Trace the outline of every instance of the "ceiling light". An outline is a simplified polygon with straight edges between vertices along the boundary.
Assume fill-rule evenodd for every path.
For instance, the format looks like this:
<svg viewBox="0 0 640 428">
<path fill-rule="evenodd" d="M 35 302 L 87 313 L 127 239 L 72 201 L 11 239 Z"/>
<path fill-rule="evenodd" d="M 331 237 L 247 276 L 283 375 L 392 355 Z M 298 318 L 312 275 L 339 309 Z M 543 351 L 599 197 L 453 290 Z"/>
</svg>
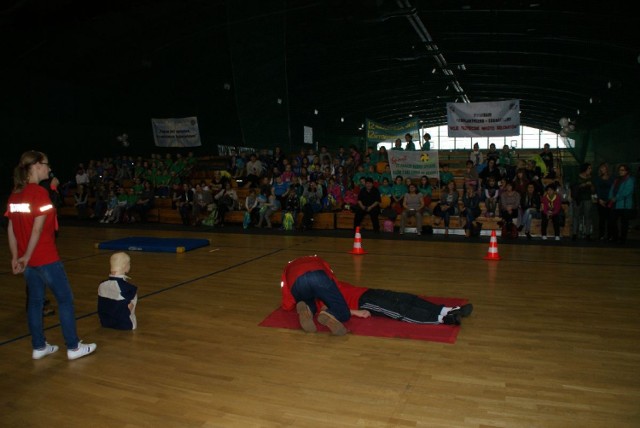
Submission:
<svg viewBox="0 0 640 428">
<path fill-rule="evenodd" d="M 589 98 L 589 103 L 592 104 L 593 104 L 593 98 Z"/>
<path fill-rule="evenodd" d="M 319 115 L 317 114 L 319 113 L 317 109 L 315 109 L 314 112 L 315 115 Z"/>
<path fill-rule="evenodd" d="M 447 85 L 445 89 L 445 91 L 448 91 L 449 89 L 449 85 Z"/>
<path fill-rule="evenodd" d="M 580 115 L 580 111 L 578 108 L 577 113 L 577 115 Z"/>
<path fill-rule="evenodd" d="M 409 116 L 410 118 L 413 117 L 413 114 L 410 113 Z"/>
<path fill-rule="evenodd" d="M 341 122 L 344 122 L 344 117 L 341 117 L 340 121 L 341 119 Z"/>
<path fill-rule="evenodd" d="M 282 104 L 282 99 L 280 98 L 277 99 L 277 104 Z"/>
<path fill-rule="evenodd" d="M 612 84 L 610 80 L 608 83 L 607 81 L 607 88 L 611 89 L 612 88 Z"/>
<path fill-rule="evenodd" d="M 435 74 L 436 72 L 436 68 L 433 68 L 432 70 L 432 74 Z"/>
</svg>

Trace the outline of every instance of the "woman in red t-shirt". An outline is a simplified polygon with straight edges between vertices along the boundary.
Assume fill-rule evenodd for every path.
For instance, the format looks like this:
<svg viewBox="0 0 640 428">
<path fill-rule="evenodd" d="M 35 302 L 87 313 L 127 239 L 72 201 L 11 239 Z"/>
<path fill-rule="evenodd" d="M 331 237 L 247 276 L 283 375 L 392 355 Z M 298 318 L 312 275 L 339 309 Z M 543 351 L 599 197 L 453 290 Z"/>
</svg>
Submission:
<svg viewBox="0 0 640 428">
<path fill-rule="evenodd" d="M 67 348 L 68 359 L 73 360 L 92 353 L 96 348 L 96 344 L 82 344 L 77 337 L 72 291 L 55 245 L 55 228 L 56 208 L 52 203 L 47 190 L 39 186 L 39 182 L 48 178 L 50 170 L 48 159 L 44 152 L 28 151 L 21 156 L 20 161 L 14 170 L 14 188 L 9 198 L 5 215 L 8 219 L 8 233 L 12 270 L 14 274 L 24 273 L 28 295 L 28 323 L 32 339 L 32 359 L 39 359 L 57 351 L 59 346 L 47 344 L 44 334 L 42 316 L 46 287 L 50 288 L 58 303 L 60 323 Z"/>
</svg>

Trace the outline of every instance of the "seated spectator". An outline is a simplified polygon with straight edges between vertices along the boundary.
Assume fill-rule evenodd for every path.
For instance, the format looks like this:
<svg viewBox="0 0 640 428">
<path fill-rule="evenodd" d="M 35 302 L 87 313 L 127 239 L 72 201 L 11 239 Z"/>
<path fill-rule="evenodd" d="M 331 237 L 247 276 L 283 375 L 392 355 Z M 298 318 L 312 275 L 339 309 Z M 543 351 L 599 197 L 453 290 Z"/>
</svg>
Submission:
<svg viewBox="0 0 640 428">
<path fill-rule="evenodd" d="M 529 182 L 526 177 L 525 169 L 518 169 L 516 172 L 516 176 L 513 182 L 513 189 L 521 195 L 524 195 L 527 191 L 527 189 Z"/>
<path fill-rule="evenodd" d="M 264 188 L 258 196 L 259 216 L 259 220 L 257 226 L 260 229 L 265 222 L 267 228 L 272 228 L 271 219 L 271 215 L 280 209 L 280 203 L 272 192 L 270 188 Z"/>
<path fill-rule="evenodd" d="M 209 185 L 210 192 L 214 195 L 221 191 L 224 187 L 225 182 L 230 181 L 225 177 L 223 176 L 221 170 L 216 170 L 213 172 L 213 176 Z"/>
<path fill-rule="evenodd" d="M 408 193 L 408 188 L 406 185 L 402 176 L 397 175 L 391 189 L 391 205 L 398 215 L 401 213 L 403 208 L 403 201 L 404 195 Z"/>
<path fill-rule="evenodd" d="M 202 184 L 196 184 L 195 189 L 193 202 L 192 209 L 192 217 L 194 222 L 197 223 L 200 217 L 204 215 L 208 212 L 210 206 L 213 202 L 213 198 L 211 192 L 207 189 L 203 188 Z"/>
<path fill-rule="evenodd" d="M 424 206 L 424 200 L 421 194 L 417 190 L 417 186 L 411 183 L 408 187 L 409 191 L 403 198 L 403 209 L 401 217 L 399 233 L 403 235 L 407 218 L 412 217 L 416 217 L 416 227 L 417 235 L 421 235 L 422 227 L 422 218 Z"/>
<path fill-rule="evenodd" d="M 292 170 L 292 165 L 288 164 L 284 167 L 284 171 L 281 175 L 284 182 L 291 183 L 295 177 L 295 175 L 293 171 Z"/>
<path fill-rule="evenodd" d="M 257 189 L 253 188 L 248 195 L 245 200 L 244 206 L 245 210 L 245 218 L 248 213 L 249 217 L 249 221 L 247 225 L 245 221 L 245 227 L 251 224 L 257 224 L 259 217 L 259 206 L 258 193 Z"/>
<path fill-rule="evenodd" d="M 531 228 L 532 219 L 536 218 L 540 218 L 540 212 L 541 204 L 540 195 L 535 191 L 535 187 L 532 183 L 527 185 L 526 193 L 521 196 L 520 213 L 520 217 L 518 230 L 521 231 L 524 229 L 527 239 L 532 239 L 530 232 Z"/>
<path fill-rule="evenodd" d="M 258 187 L 260 179 L 264 175 L 264 171 L 263 166 L 261 162 L 257 157 L 255 153 L 250 155 L 250 158 L 245 167 L 246 169 L 246 183 L 245 187 Z"/>
<path fill-rule="evenodd" d="M 282 206 L 285 193 L 286 193 L 290 185 L 290 182 L 285 182 L 281 174 L 274 176 L 271 190 Z"/>
<path fill-rule="evenodd" d="M 102 327 L 124 330 L 135 330 L 137 327 L 137 321 L 135 313 L 135 309 L 137 304 L 137 287 L 128 282 L 127 274 L 130 272 L 130 257 L 125 252 L 117 252 L 112 255 L 110 259 L 110 272 L 109 279 L 101 283 L 98 288 L 98 314 Z"/>
<path fill-rule="evenodd" d="M 497 167 L 494 159 L 489 159 L 487 162 L 487 166 L 483 170 L 483 171 L 479 173 L 479 177 L 483 186 L 487 185 L 489 178 L 493 178 L 497 183 L 502 177 L 499 168 Z"/>
<path fill-rule="evenodd" d="M 365 187 L 360 190 L 357 203 L 355 207 L 354 228 L 359 227 L 366 214 L 370 216 L 374 232 L 377 233 L 380 231 L 379 218 L 381 198 L 378 189 L 373 186 L 373 180 L 370 178 L 365 178 Z M 399 177 L 401 182 L 403 177 Z"/>
<path fill-rule="evenodd" d="M 107 203 L 105 212 L 102 219 L 101 218 L 100 223 L 110 223 L 115 220 L 114 211 L 118 204 L 118 200 L 116 195 L 114 191 L 110 190 Z"/>
<path fill-rule="evenodd" d="M 342 209 L 344 203 L 343 196 L 344 190 L 342 186 L 336 181 L 334 177 L 330 177 L 328 182 L 327 189 L 328 206 L 329 210 L 334 211 L 338 211 Z"/>
<path fill-rule="evenodd" d="M 439 177 L 439 184 L 440 188 L 446 188 L 448 185 L 448 183 L 454 180 L 454 176 L 452 172 L 449 171 L 449 164 L 445 163 L 444 162 L 441 166 Z"/>
<path fill-rule="evenodd" d="M 466 220 L 464 225 L 465 237 L 471 237 L 476 226 L 474 223 L 475 219 L 480 216 L 481 212 L 480 205 L 480 198 L 478 194 L 475 190 L 473 184 L 468 184 L 462 198 L 463 204 L 463 209 L 461 214 Z"/>
<path fill-rule="evenodd" d="M 171 201 L 171 205 L 172 209 L 177 209 L 178 207 L 178 203 L 180 202 L 183 190 L 182 189 L 182 185 L 177 183 L 173 183 L 171 187 L 171 191 L 170 195 Z"/>
<path fill-rule="evenodd" d="M 458 210 L 458 201 L 459 195 L 456 186 L 455 181 L 450 181 L 445 189 L 441 193 L 440 202 L 436 206 L 433 213 L 436 218 L 433 225 L 438 226 L 442 218 L 444 220 L 445 230 L 445 236 L 448 236 L 449 233 L 450 217 L 457 214 Z"/>
<path fill-rule="evenodd" d="M 307 230 L 312 228 L 314 215 L 322 210 L 323 191 L 322 186 L 318 186 L 315 181 L 310 181 L 304 190 L 302 195 L 301 202 L 303 214 L 303 229 Z"/>
<path fill-rule="evenodd" d="M 224 219 L 227 212 L 236 210 L 238 207 L 238 196 L 235 190 L 231 186 L 231 182 L 227 180 L 224 185 L 224 188 L 222 189 L 214 195 L 214 202 L 216 207 L 218 211 L 218 226 L 224 226 Z"/>
<path fill-rule="evenodd" d="M 291 217 L 292 224 L 289 230 L 292 230 L 295 224 L 297 217 L 297 215 L 300 211 L 300 201 L 299 196 L 297 192 L 300 185 L 297 183 L 293 183 L 287 190 L 283 198 L 282 209 L 282 222 L 283 228 L 287 228 L 285 218 L 288 213 Z"/>
<path fill-rule="evenodd" d="M 78 219 L 84 220 L 88 218 L 88 193 L 84 184 L 77 184 L 76 191 L 74 195 L 75 205 L 77 212 Z"/>
<path fill-rule="evenodd" d="M 494 217 L 497 209 L 498 201 L 500 195 L 499 188 L 494 177 L 490 176 L 487 180 L 487 185 L 483 187 L 482 198 L 485 204 L 486 209 L 485 213 L 486 217 Z"/>
<path fill-rule="evenodd" d="M 194 195 L 195 191 L 186 183 L 183 183 L 182 191 L 180 196 L 180 200 L 177 205 L 180 213 L 183 225 L 187 226 L 192 224 L 191 216 L 193 211 L 194 199 Z"/>
<path fill-rule="evenodd" d="M 497 165 L 499 160 L 500 154 L 497 150 L 495 143 L 491 143 L 487 152 L 485 156 L 485 158 L 487 161 L 487 166 L 489 162 L 488 161 L 493 160 L 495 165 Z"/>
<path fill-rule="evenodd" d="M 133 215 L 137 215 L 142 223 L 147 221 L 147 215 L 149 211 L 153 206 L 155 201 L 154 192 L 149 181 L 145 181 L 143 184 L 143 189 L 134 205 L 130 208 Z"/>
<path fill-rule="evenodd" d="M 509 146 L 505 144 L 501 150 L 499 158 L 498 165 L 501 170 L 501 174 L 506 177 L 508 181 L 513 181 L 515 175 L 516 167 L 515 169 L 514 155 L 513 151 Z M 514 186 L 514 190 L 518 191 L 517 190 Z"/>
<path fill-rule="evenodd" d="M 540 158 L 541 158 L 546 167 L 546 173 L 545 178 L 552 179 L 556 177 L 554 166 L 554 160 L 553 153 L 550 149 L 550 144 L 546 143 L 543 148 L 543 150 L 540 154 Z"/>
<path fill-rule="evenodd" d="M 374 183 L 374 186 L 378 186 L 381 181 L 381 175 L 377 172 L 376 167 L 374 164 L 372 164 L 368 166 L 368 170 L 366 173 L 365 177 L 369 177 L 373 179 Z"/>
<path fill-rule="evenodd" d="M 466 192 L 470 185 L 474 192 L 478 193 L 479 185 L 479 176 L 477 170 L 474 166 L 473 161 L 467 159 L 465 170 L 463 174 L 464 184 Z"/>
<path fill-rule="evenodd" d="M 543 241 L 547 239 L 547 229 L 549 220 L 552 220 L 556 242 L 560 240 L 560 214 L 562 207 L 561 198 L 556 193 L 555 185 L 549 184 L 551 185 L 546 186 L 546 191 L 542 198 L 542 212 L 541 233 Z"/>
<path fill-rule="evenodd" d="M 421 195 L 423 199 L 424 206 L 423 213 L 432 213 L 430 208 L 432 200 L 432 187 L 429 178 L 424 174 L 420 179 L 420 181 L 417 187 L 418 191 Z"/>
<path fill-rule="evenodd" d="M 505 184 L 505 191 L 500 193 L 500 198 L 499 202 L 500 208 L 500 213 L 501 217 L 506 224 L 512 224 L 514 219 L 518 218 L 520 206 L 520 202 L 521 196 L 513 189 L 513 185 L 510 181 Z"/>
<path fill-rule="evenodd" d="M 474 166 L 479 174 L 483 170 L 485 166 L 484 161 L 484 157 L 483 153 L 480 149 L 478 143 L 474 143 L 473 148 L 468 159 L 472 161 Z"/>
</svg>

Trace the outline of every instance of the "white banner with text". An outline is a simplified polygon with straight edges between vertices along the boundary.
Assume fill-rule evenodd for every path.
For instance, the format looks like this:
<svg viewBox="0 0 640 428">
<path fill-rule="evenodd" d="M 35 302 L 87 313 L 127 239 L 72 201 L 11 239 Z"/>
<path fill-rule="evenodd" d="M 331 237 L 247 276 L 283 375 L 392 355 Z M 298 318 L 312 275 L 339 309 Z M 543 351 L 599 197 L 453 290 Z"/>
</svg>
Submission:
<svg viewBox="0 0 640 428">
<path fill-rule="evenodd" d="M 520 135 L 520 113 L 519 100 L 508 100 L 506 101 L 467 103 L 447 103 L 448 137 L 489 137 L 512 136 Z"/>
<path fill-rule="evenodd" d="M 188 117 L 184 118 L 151 118 L 155 145 L 159 147 L 194 147 L 201 146 L 201 142 L 198 125 L 197 117 Z"/>
<path fill-rule="evenodd" d="M 438 151 L 404 151 L 388 150 L 388 156 L 392 179 L 399 175 L 405 178 L 418 178 L 425 175 L 430 178 L 434 177 L 439 179 L 439 164 Z"/>
</svg>

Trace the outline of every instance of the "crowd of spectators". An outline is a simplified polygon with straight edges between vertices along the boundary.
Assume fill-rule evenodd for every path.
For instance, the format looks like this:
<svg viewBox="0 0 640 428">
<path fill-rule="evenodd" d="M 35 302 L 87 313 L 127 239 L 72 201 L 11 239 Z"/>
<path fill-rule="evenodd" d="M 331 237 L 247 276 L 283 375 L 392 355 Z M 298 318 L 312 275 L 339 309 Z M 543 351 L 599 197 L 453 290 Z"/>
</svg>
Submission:
<svg viewBox="0 0 640 428">
<path fill-rule="evenodd" d="M 578 183 L 562 185 L 558 178 L 552 153 L 547 144 L 542 152 L 527 159 L 517 159 L 514 150 L 506 145 L 499 152 L 493 143 L 485 154 L 476 144 L 470 153 L 464 169 L 457 169 L 457 178 L 446 163 L 441 164 L 439 177 L 422 176 L 418 179 L 391 175 L 386 148 L 368 147 L 363 153 L 354 146 L 330 152 L 326 147 L 302 149 L 297 154 L 286 154 L 278 147 L 253 153 L 231 153 L 224 168 L 215 169 L 203 180 L 194 180 L 191 175 L 198 160 L 192 155 L 152 155 L 149 159 L 126 157 L 90 161 L 87 166 L 79 165 L 74 182 L 66 190 L 73 193 L 79 218 L 95 217 L 106 223 L 144 221 L 156 198 L 170 198 L 172 207 L 178 211 L 184 225 L 223 225 L 226 212 L 237 210 L 246 212 L 245 227 L 272 227 L 273 213 L 281 212 L 280 223 L 286 228 L 285 216 L 296 218 L 298 213 L 303 213 L 302 228 L 312 228 L 314 215 L 323 211 L 353 210 L 358 214 L 360 198 L 369 180 L 381 196 L 375 212 L 391 220 L 401 216 L 403 226 L 408 217 L 416 217 L 420 225 L 424 215 L 434 215 L 434 226 L 443 222 L 447 235 L 451 216 L 460 216 L 466 236 L 472 236 L 478 226 L 477 217 L 500 217 L 501 225 L 512 226 L 531 240 L 532 219 L 543 219 L 542 237 L 546 236 L 546 223 L 552 222 L 557 239 L 566 214 L 561 205 L 571 205 L 573 239 L 591 239 L 594 217 L 598 219 L 598 239 L 625 240 L 613 232 L 626 226 L 614 227 L 612 202 L 619 191 L 606 163 L 600 166 L 597 179 L 591 180 L 591 165 L 582 167 Z M 405 148 L 397 142 L 391 150 L 411 149 L 410 138 Z M 616 224 L 625 221 L 627 215 L 616 215 Z M 237 188 L 245 188 L 240 199 Z M 87 209 L 90 200 L 94 201 L 91 211 Z"/>
</svg>

